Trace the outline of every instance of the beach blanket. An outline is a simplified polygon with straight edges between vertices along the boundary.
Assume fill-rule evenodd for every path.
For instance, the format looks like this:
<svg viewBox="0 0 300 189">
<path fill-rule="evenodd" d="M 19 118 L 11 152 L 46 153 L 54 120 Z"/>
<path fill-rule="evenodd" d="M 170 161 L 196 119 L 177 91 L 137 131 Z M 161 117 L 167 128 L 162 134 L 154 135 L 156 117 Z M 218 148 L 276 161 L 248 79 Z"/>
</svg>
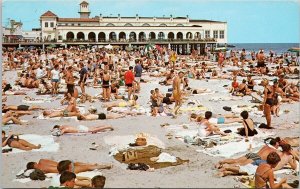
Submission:
<svg viewBox="0 0 300 189">
<path fill-rule="evenodd" d="M 208 143 L 213 140 L 217 145 L 211 148 L 201 149 L 196 150 L 196 151 L 205 153 L 212 156 L 231 157 L 236 154 L 246 151 L 250 147 L 250 143 L 252 149 L 259 147 L 265 144 L 259 138 L 266 138 L 275 135 L 274 133 L 268 130 L 260 129 L 256 129 L 258 134 L 252 137 L 249 137 L 250 141 L 245 143 L 244 137 L 237 134 L 237 129 L 243 127 L 242 123 L 220 124 L 218 125 L 221 131 L 227 130 L 231 130 L 233 132 L 227 136 L 213 135 L 205 137 L 197 137 L 198 131 L 198 127 L 196 123 L 190 124 L 170 125 L 165 127 L 169 133 L 173 133 L 174 137 L 183 142 L 188 142 L 187 138 L 193 140 L 189 142 L 193 143 L 198 138 Z"/>
<path fill-rule="evenodd" d="M 41 144 L 41 148 L 39 149 L 33 149 L 32 152 L 57 152 L 59 149 L 59 144 L 55 142 L 53 137 L 49 135 L 40 135 L 30 134 L 27 134 L 23 135 L 19 135 L 19 138 L 27 141 L 35 145 Z M 8 154 L 24 152 L 28 152 L 29 151 L 20 150 L 20 149 L 13 148 L 11 152 L 8 153 Z M 6 146 L 1 149 L 8 149 L 11 147 Z"/>
</svg>

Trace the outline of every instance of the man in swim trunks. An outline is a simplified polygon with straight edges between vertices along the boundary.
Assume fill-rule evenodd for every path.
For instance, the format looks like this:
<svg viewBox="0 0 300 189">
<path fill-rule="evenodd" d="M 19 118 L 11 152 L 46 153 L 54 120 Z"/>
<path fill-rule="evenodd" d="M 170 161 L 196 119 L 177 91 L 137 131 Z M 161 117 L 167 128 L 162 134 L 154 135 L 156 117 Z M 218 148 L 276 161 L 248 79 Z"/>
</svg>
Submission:
<svg viewBox="0 0 300 189">
<path fill-rule="evenodd" d="M 2 111 L 10 110 L 17 111 L 29 111 L 38 110 L 42 110 L 44 109 L 38 106 L 32 106 L 22 105 L 16 106 L 10 105 L 12 106 L 6 106 L 4 103 L 2 106 Z"/>
<path fill-rule="evenodd" d="M 70 65 L 67 69 L 66 76 L 65 80 L 67 85 L 67 92 L 70 93 L 73 97 L 74 95 L 74 85 L 75 79 L 73 75 L 73 67 L 71 66 Z"/>
<path fill-rule="evenodd" d="M 34 169 L 38 169 L 42 171 L 46 174 L 47 173 L 58 173 L 58 169 L 57 168 L 59 163 L 63 162 L 57 162 L 52 160 L 46 159 L 40 159 L 38 163 L 36 162 L 31 162 L 27 163 L 26 168 L 27 170 Z M 78 173 L 98 169 L 111 168 L 112 166 L 111 164 L 109 165 L 94 164 L 90 164 L 79 162 L 73 162 L 69 160 L 64 160 L 70 162 L 68 163 L 67 163 L 71 170 L 73 170 L 74 173 Z"/>
<path fill-rule="evenodd" d="M 110 114 L 100 113 L 98 114 L 91 114 L 81 115 L 77 116 L 77 119 L 80 120 L 99 120 L 112 119 L 116 119 L 121 118 L 126 116 L 124 113 L 123 115 L 117 114 Z"/>
<path fill-rule="evenodd" d="M 135 82 L 135 78 L 133 72 L 132 73 L 133 68 L 134 67 L 130 66 L 128 71 L 126 71 L 124 75 L 125 85 L 127 86 L 128 90 L 128 100 L 132 99 L 131 98 L 131 95 L 133 91 L 133 82 Z"/>
<path fill-rule="evenodd" d="M 95 134 L 95 133 L 104 131 L 108 129 L 112 131 L 113 129 L 114 131 L 113 127 L 109 126 L 98 126 L 90 127 L 90 128 L 86 126 L 82 125 L 76 126 L 78 127 L 73 126 L 59 125 L 55 125 L 52 131 L 56 129 L 59 129 L 62 136 L 65 133 L 90 133 Z"/>
<path fill-rule="evenodd" d="M 178 113 L 178 111 L 182 103 L 182 93 L 180 87 L 180 83 L 181 85 L 184 74 L 181 70 L 178 74 L 179 75 L 175 77 L 173 81 L 173 97 L 175 101 L 174 114 L 175 115 L 179 114 Z"/>
</svg>

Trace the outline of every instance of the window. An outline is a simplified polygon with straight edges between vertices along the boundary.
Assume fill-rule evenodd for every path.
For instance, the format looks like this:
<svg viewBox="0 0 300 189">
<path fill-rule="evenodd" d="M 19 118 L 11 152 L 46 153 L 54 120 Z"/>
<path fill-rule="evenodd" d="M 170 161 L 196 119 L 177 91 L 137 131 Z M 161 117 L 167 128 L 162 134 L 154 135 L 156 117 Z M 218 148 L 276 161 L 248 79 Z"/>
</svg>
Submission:
<svg viewBox="0 0 300 189">
<path fill-rule="evenodd" d="M 205 33 L 205 38 L 210 38 L 210 30 L 206 30 Z"/>
<path fill-rule="evenodd" d="M 78 25 L 79 26 L 81 26 L 80 22 Z"/>
<path fill-rule="evenodd" d="M 62 40 L 62 36 L 60 34 L 58 37 L 58 40 Z"/>
<path fill-rule="evenodd" d="M 220 39 L 224 39 L 224 30 L 220 30 L 219 32 L 220 36 Z"/>
<path fill-rule="evenodd" d="M 213 33 L 213 38 L 216 39 L 218 38 L 218 30 L 214 30 Z"/>
<path fill-rule="evenodd" d="M 54 22 L 51 22 L 50 25 L 50 27 L 54 27 Z"/>
<path fill-rule="evenodd" d="M 48 22 L 45 22 L 45 27 L 48 27 Z"/>
<path fill-rule="evenodd" d="M 74 23 L 72 23 L 71 26 L 74 26 Z"/>
</svg>

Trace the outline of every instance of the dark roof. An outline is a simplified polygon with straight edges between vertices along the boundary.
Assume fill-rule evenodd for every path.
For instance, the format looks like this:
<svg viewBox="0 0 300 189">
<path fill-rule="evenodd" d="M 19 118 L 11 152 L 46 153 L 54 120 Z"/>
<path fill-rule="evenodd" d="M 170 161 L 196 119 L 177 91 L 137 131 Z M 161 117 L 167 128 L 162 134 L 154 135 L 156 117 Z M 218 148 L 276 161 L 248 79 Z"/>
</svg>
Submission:
<svg viewBox="0 0 300 189">
<path fill-rule="evenodd" d="M 89 3 L 85 1 L 83 1 L 79 4 L 81 5 L 82 4 L 87 4 L 88 6 Z"/>
<path fill-rule="evenodd" d="M 58 21 L 61 22 L 99 22 L 99 19 L 97 18 L 58 18 Z"/>
<path fill-rule="evenodd" d="M 225 22 L 218 21 L 208 20 L 202 20 L 190 19 L 189 22 L 209 22 L 222 23 L 227 23 Z"/>
<path fill-rule="evenodd" d="M 48 11 L 41 15 L 41 17 L 57 17 L 57 15 L 52 12 L 48 10 Z"/>
</svg>

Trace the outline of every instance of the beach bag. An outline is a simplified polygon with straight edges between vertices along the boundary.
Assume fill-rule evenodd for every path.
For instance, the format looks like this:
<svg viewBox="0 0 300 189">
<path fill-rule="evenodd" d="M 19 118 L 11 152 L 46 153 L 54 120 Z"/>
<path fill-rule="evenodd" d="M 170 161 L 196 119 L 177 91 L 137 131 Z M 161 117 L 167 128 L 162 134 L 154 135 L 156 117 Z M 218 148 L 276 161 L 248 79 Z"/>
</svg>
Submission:
<svg viewBox="0 0 300 189">
<path fill-rule="evenodd" d="M 125 162 L 132 161 L 138 159 L 138 155 L 136 151 L 127 151 L 123 153 L 123 161 Z"/>
<path fill-rule="evenodd" d="M 45 180 L 46 176 L 45 175 L 41 170 L 37 169 L 35 169 L 32 173 L 31 172 L 29 176 L 31 180 Z"/>
<path fill-rule="evenodd" d="M 135 145 L 138 146 L 143 146 L 147 145 L 147 143 L 146 138 L 140 137 L 138 137 L 135 141 Z"/>
</svg>

